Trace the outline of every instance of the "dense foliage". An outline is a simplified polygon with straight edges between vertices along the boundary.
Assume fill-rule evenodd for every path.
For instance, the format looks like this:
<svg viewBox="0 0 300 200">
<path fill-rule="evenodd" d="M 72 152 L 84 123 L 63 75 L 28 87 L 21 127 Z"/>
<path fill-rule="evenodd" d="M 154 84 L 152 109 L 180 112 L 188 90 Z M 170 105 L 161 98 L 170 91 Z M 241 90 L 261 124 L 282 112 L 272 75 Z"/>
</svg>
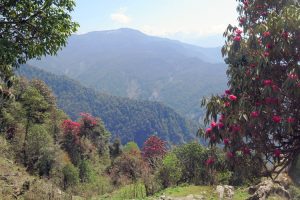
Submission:
<svg viewBox="0 0 300 200">
<path fill-rule="evenodd" d="M 244 162 L 244 159 L 252 158 L 266 166 L 264 175 L 268 175 L 272 172 L 279 173 L 295 159 L 300 151 L 300 109 L 299 105 L 300 93 L 300 53 L 299 49 L 300 33 L 300 12 L 299 1 L 289 0 L 274 1 L 264 0 L 245 0 L 239 2 L 239 27 L 234 27 L 230 25 L 224 35 L 228 38 L 223 50 L 228 65 L 229 87 L 224 96 L 213 96 L 207 105 L 207 121 L 212 119 L 211 127 L 206 130 L 205 136 L 209 141 L 210 145 L 214 146 L 218 143 L 223 143 L 230 159 L 235 164 Z"/>
<path fill-rule="evenodd" d="M 196 127 L 193 123 L 186 120 L 170 108 L 159 103 L 147 101 L 139 101 L 116 97 L 104 94 L 98 93 L 91 89 L 86 88 L 74 81 L 62 76 L 54 75 L 33 67 L 25 66 L 19 69 L 21 75 L 28 77 L 29 79 L 36 78 L 44 80 L 52 89 L 57 97 L 58 106 L 66 112 L 72 119 L 76 119 L 79 113 L 83 111 L 88 112 L 95 116 L 101 117 L 106 127 L 112 134 L 114 138 L 119 138 L 123 144 L 133 140 L 141 147 L 147 138 L 154 133 L 169 143 L 177 144 L 189 141 L 195 137 Z"/>
</svg>

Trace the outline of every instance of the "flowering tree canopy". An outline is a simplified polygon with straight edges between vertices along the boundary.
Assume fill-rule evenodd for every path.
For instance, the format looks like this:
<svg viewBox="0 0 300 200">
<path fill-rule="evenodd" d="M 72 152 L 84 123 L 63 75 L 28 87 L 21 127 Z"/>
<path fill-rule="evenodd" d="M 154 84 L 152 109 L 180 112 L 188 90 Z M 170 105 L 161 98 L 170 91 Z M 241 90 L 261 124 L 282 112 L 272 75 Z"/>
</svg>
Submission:
<svg viewBox="0 0 300 200">
<path fill-rule="evenodd" d="M 212 96 L 208 102 L 205 98 L 201 104 L 207 108 L 205 123 L 208 124 L 211 120 L 211 126 L 205 131 L 201 131 L 202 135 L 206 137 L 212 147 L 219 143 L 224 144 L 228 159 L 235 162 L 244 156 L 257 157 L 266 165 L 265 171 L 267 176 L 274 172 L 278 173 L 294 160 L 300 151 L 300 48 L 300 9 L 298 1 L 290 0 L 280 0 L 276 1 L 266 0 L 238 0 L 239 4 L 237 9 L 239 13 L 239 28 L 229 25 L 224 35 L 227 39 L 223 48 L 222 53 L 228 66 L 227 74 L 229 78 L 228 87 L 223 96 Z"/>
<path fill-rule="evenodd" d="M 150 136 L 145 142 L 142 149 L 142 154 L 144 159 L 147 160 L 152 167 L 155 167 L 155 165 L 157 161 L 162 159 L 167 152 L 166 144 L 167 143 L 159 138 L 160 137 L 154 136 Z"/>
</svg>

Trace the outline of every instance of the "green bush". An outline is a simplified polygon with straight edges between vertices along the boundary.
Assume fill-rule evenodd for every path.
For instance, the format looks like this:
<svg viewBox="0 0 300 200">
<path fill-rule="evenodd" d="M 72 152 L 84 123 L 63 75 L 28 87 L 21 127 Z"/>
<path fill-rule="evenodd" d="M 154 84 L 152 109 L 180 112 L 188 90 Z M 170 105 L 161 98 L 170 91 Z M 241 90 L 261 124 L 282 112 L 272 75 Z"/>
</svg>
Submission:
<svg viewBox="0 0 300 200">
<path fill-rule="evenodd" d="M 33 125 L 29 130 L 27 141 L 25 148 L 26 156 L 26 163 L 28 167 L 29 170 L 34 170 L 38 171 L 39 175 L 49 175 L 49 173 L 51 169 L 54 162 L 55 156 L 55 150 L 52 137 L 49 135 L 44 126 L 40 125 Z"/>
<path fill-rule="evenodd" d="M 80 180 L 83 182 L 91 182 L 94 176 L 93 173 L 92 166 L 89 160 L 84 160 L 80 163 L 79 168 L 79 172 Z"/>
<path fill-rule="evenodd" d="M 168 153 L 163 160 L 161 169 L 160 170 L 160 177 L 162 181 L 164 187 L 167 187 L 177 185 L 178 181 L 180 180 L 183 173 L 182 174 L 182 169 L 183 167 L 180 162 L 180 161 L 174 153 Z"/>
<path fill-rule="evenodd" d="M 180 162 L 182 166 L 182 171 L 181 182 L 186 182 L 194 184 L 206 184 L 209 180 L 209 174 L 206 167 L 205 163 L 208 157 L 208 150 L 200 144 L 196 143 L 197 142 L 194 142 L 186 144 L 177 147 L 173 150 L 176 156 Z"/>
<path fill-rule="evenodd" d="M 72 187 L 77 185 L 78 184 L 80 179 L 79 176 L 79 170 L 72 164 L 67 164 L 63 169 L 63 174 L 64 178 L 63 179 L 64 185 L 64 189 L 66 189 L 72 186 Z"/>
</svg>

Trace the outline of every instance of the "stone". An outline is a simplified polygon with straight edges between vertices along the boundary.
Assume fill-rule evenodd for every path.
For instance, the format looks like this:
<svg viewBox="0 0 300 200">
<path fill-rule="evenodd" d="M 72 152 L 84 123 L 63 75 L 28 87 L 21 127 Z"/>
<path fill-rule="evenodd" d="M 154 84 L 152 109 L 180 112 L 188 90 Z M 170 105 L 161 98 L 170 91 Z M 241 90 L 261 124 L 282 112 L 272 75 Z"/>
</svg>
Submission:
<svg viewBox="0 0 300 200">
<path fill-rule="evenodd" d="M 224 200 L 222 199 L 231 200 L 233 198 L 234 194 L 234 187 L 232 186 L 227 185 L 221 186 L 223 185 L 219 185 L 216 187 L 216 191 L 219 195 L 219 200 Z"/>
</svg>

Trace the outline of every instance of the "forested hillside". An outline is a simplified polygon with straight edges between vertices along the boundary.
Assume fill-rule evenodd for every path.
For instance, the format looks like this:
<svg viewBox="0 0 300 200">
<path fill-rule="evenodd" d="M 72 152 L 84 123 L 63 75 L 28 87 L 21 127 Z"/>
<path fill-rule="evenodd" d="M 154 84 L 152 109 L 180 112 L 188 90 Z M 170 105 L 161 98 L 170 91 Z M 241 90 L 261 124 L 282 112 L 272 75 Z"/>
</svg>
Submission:
<svg viewBox="0 0 300 200">
<path fill-rule="evenodd" d="M 57 98 L 57 104 L 62 109 L 73 119 L 77 118 L 79 113 L 83 112 L 87 112 L 102 119 L 106 127 L 112 134 L 114 138 L 119 137 L 123 143 L 133 140 L 141 146 L 147 137 L 153 134 L 156 134 L 170 143 L 177 144 L 194 139 L 197 130 L 196 125 L 191 122 L 186 120 L 173 110 L 170 108 L 160 103 L 147 101 L 131 100 L 127 98 L 122 98 L 96 92 L 97 91 L 82 86 L 77 82 L 66 77 L 52 74 L 31 66 L 26 65 L 21 67 L 18 72 L 19 74 L 31 79 L 36 78 L 45 81 L 47 85 L 51 87 Z"/>
<path fill-rule="evenodd" d="M 74 35 L 69 38 L 67 46 L 54 57 L 48 56 L 38 61 L 33 60 L 30 63 L 53 73 L 66 75 L 80 82 L 84 85 L 109 94 L 136 99 L 160 101 L 182 114 L 190 118 L 198 120 L 202 113 L 200 105 L 200 101 L 203 96 L 220 93 L 226 88 L 226 80 L 225 65 L 222 60 L 220 48 L 203 48 L 163 38 L 148 36 L 136 30 L 130 29 L 120 29 L 116 30 L 93 32 L 81 35 Z"/>
</svg>

